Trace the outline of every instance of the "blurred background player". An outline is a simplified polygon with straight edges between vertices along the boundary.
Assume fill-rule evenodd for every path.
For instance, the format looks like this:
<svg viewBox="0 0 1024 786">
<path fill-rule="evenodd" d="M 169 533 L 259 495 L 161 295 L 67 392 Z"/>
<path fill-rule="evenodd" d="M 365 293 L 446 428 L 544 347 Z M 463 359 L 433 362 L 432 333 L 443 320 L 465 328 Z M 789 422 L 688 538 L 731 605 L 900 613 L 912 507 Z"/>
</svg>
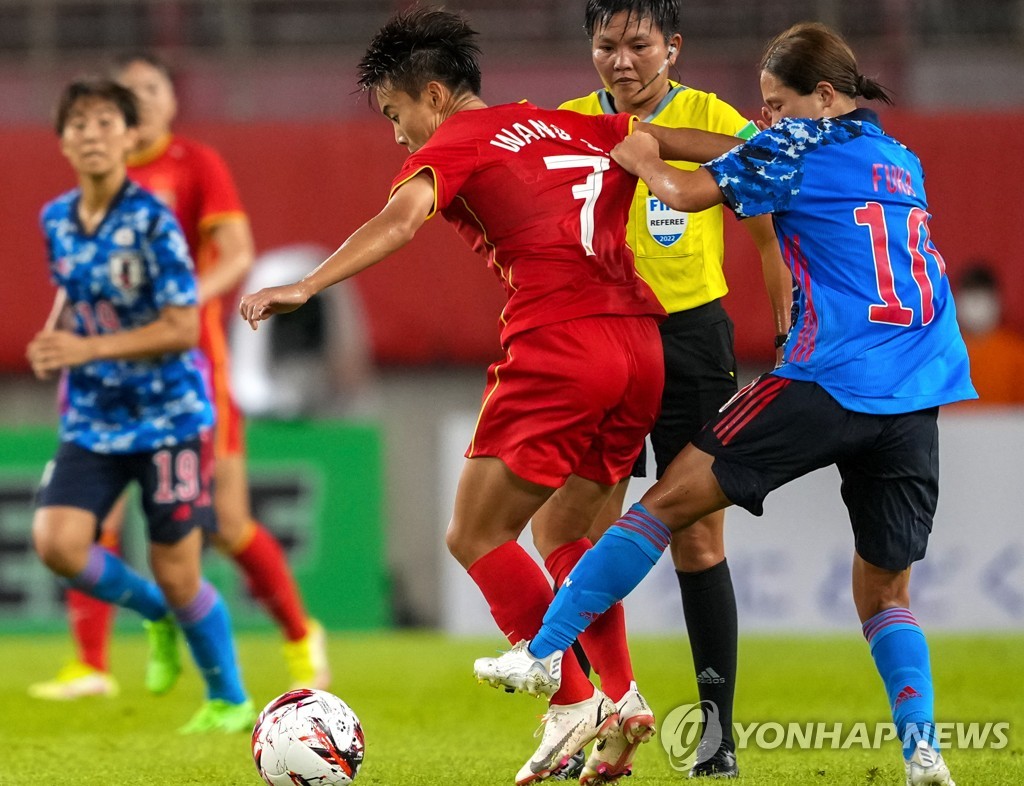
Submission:
<svg viewBox="0 0 1024 786">
<path fill-rule="evenodd" d="M 146 677 L 147 688 L 157 694 L 170 690 L 181 672 L 174 619 L 179 623 L 207 686 L 207 700 L 182 732 L 249 731 L 256 711 L 242 688 L 226 605 L 201 573 L 202 533 L 213 523 L 211 432 L 213 413 L 203 377 L 204 358 L 195 350 L 199 334 L 196 282 L 185 239 L 170 209 L 127 178 L 126 159 L 136 144 L 137 106 L 131 91 L 109 80 L 83 80 L 69 84 L 60 98 L 56 122 L 62 151 L 78 175 L 79 186 L 45 206 L 42 215 L 52 278 L 59 291 L 47 325 L 30 343 L 26 354 L 40 379 L 65 371 L 66 405 L 61 409 L 60 446 L 41 482 L 33 524 L 34 546 L 47 567 L 82 593 L 135 610 L 146 620 L 151 636 L 151 660 Z M 129 483 L 138 482 L 149 531 L 151 565 L 156 583 L 143 578 L 111 552 L 94 543 L 100 523 Z M 59 327 L 64 316 L 73 328 Z"/>
<path fill-rule="evenodd" d="M 210 536 L 217 548 L 238 566 L 252 595 L 264 606 L 283 632 L 285 657 L 294 687 L 326 688 L 330 681 L 325 635 L 320 624 L 306 616 L 301 595 L 279 543 L 262 524 L 252 519 L 244 453 L 243 418 L 231 394 L 222 297 L 232 292 L 252 267 L 254 246 L 251 231 L 230 173 L 220 156 L 212 148 L 172 133 L 171 126 L 177 110 L 174 88 L 167 66 L 149 53 L 133 53 L 116 60 L 113 76 L 136 94 L 139 104 L 138 146 L 129 159 L 129 176 L 169 206 L 177 216 L 195 260 L 198 282 L 201 328 L 199 347 L 209 360 L 211 388 L 216 417 L 214 440 L 215 467 L 214 504 L 217 530 Z M 63 668 L 55 680 L 31 686 L 30 693 L 40 698 L 73 699 L 81 695 L 114 693 L 116 684 L 107 672 L 107 651 L 112 608 L 73 590 L 68 596 L 69 617 L 80 658 Z M 104 524 L 103 543 L 115 550 L 124 510 L 121 501 Z"/>
<path fill-rule="evenodd" d="M 723 211 L 720 205 L 694 214 L 671 210 L 640 181 L 630 212 L 626 235 L 639 273 L 651 287 L 670 316 L 660 326 L 667 373 L 661 411 L 651 435 L 658 476 L 699 430 L 737 390 L 732 321 L 719 300 L 728 292 L 724 271 Z M 693 128 L 747 138 L 758 131 L 755 124 L 744 119 L 733 107 L 713 95 L 672 81 L 668 70 L 676 64 L 682 44 L 678 0 L 587 0 L 584 27 L 591 40 L 593 63 L 605 88 L 560 106 L 592 116 L 625 112 L 655 125 Z M 713 701 L 719 709 L 724 734 L 719 752 L 694 767 L 693 775 L 737 776 L 731 721 L 737 662 L 737 616 L 735 596 L 724 547 L 724 512 L 719 511 L 672 535 L 671 552 L 677 575 L 700 699 Z M 775 335 L 785 338 L 789 325 L 792 277 L 783 262 L 769 215 L 744 220 L 761 254 L 764 277 L 772 305 Z M 587 538 L 552 550 L 550 544 L 534 538 L 557 587 L 590 544 Z M 595 540 L 620 517 L 629 480 L 619 483 L 590 534 Z M 556 493 L 534 518 L 535 531 L 544 532 L 546 519 L 575 515 Z M 631 475 L 646 476 L 646 451 L 642 450 Z M 671 162 L 676 168 L 694 170 L 698 164 Z M 620 605 L 608 614 L 622 615 Z"/>
<path fill-rule="evenodd" d="M 1024 403 L 1024 337 L 1004 323 L 1000 283 L 989 262 L 975 259 L 969 262 L 959 279 L 957 291 L 957 315 L 971 362 L 971 377 L 979 396 L 977 400 L 963 402 L 957 407 L 1002 406 L 1018 406 Z"/>
<path fill-rule="evenodd" d="M 804 22 L 783 32 L 769 43 L 759 65 L 765 117 L 775 125 L 694 172 L 681 172 L 660 161 L 658 140 L 636 133 L 615 148 L 613 157 L 677 210 L 693 210 L 725 202 L 740 216 L 773 214 L 786 257 L 800 285 L 800 319 L 790 332 L 784 364 L 745 387 L 672 463 L 663 477 L 583 557 L 557 595 L 537 637 L 511 654 L 478 660 L 478 672 L 502 670 L 510 687 L 525 670 L 538 679 L 555 653 L 568 647 L 590 620 L 629 593 L 659 560 L 672 530 L 684 528 L 708 513 L 736 503 L 758 516 L 769 492 L 814 470 L 836 464 L 855 539 L 852 579 L 853 599 L 901 741 L 907 786 L 955 786 L 941 754 L 934 719 L 934 694 L 927 641 L 909 606 L 911 565 L 924 557 L 938 498 L 938 410 L 941 405 L 975 397 L 943 259 L 932 241 L 921 161 L 901 143 L 883 133 L 876 113 L 857 107 L 857 96 L 892 103 L 886 89 L 860 72 L 853 52 L 839 35 L 824 25 Z M 899 187 L 887 187 L 885 172 L 905 172 Z"/>
</svg>

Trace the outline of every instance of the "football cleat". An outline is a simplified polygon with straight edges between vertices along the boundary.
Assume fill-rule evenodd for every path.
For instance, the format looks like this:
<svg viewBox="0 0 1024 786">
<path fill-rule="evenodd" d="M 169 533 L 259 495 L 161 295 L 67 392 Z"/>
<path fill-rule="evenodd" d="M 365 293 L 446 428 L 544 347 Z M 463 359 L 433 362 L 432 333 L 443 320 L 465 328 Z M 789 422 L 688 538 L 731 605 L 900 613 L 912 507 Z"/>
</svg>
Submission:
<svg viewBox="0 0 1024 786">
<path fill-rule="evenodd" d="M 638 690 L 635 682 L 631 682 L 629 689 L 616 706 L 618 721 L 605 738 L 596 743 L 580 775 L 580 784 L 597 784 L 614 782 L 623 776 L 631 774 L 633 758 L 639 745 L 652 739 L 655 733 L 655 718 L 653 712 Z"/>
<path fill-rule="evenodd" d="M 239 704 L 233 704 L 221 699 L 212 699 L 205 702 L 190 720 L 178 730 L 180 734 L 193 734 L 219 731 L 233 733 L 240 732 L 251 733 L 257 717 L 257 712 L 251 700 L 247 700 Z"/>
<path fill-rule="evenodd" d="M 494 687 L 503 687 L 509 692 L 523 692 L 536 696 L 552 697 L 558 690 L 561 682 L 561 671 L 562 651 L 556 651 L 544 659 L 537 658 L 530 653 L 527 640 L 521 640 L 510 650 L 495 658 L 478 658 L 474 664 L 474 672 L 479 682 L 486 682 Z"/>
<path fill-rule="evenodd" d="M 297 641 L 286 641 L 283 646 L 286 661 L 292 680 L 292 689 L 307 688 L 319 690 L 327 690 L 330 684 L 331 676 L 327 655 L 327 641 L 325 631 L 320 623 L 310 619 L 307 623 L 307 634 Z"/>
<path fill-rule="evenodd" d="M 569 759 L 566 765 L 553 771 L 548 778 L 548 780 L 555 781 L 575 781 L 579 779 L 585 764 L 586 758 L 585 749 L 581 749 Z"/>
<path fill-rule="evenodd" d="M 940 753 L 933 748 L 927 741 L 919 740 L 910 759 L 905 760 L 906 776 L 906 786 L 955 786 L 949 770 Z"/>
<path fill-rule="evenodd" d="M 149 645 L 149 653 L 145 677 L 146 688 L 153 694 L 160 695 L 167 693 L 176 684 L 182 669 L 178 647 L 178 629 L 173 617 L 169 615 L 157 621 L 144 621 L 143 625 L 146 631 Z"/>
<path fill-rule="evenodd" d="M 56 701 L 69 701 L 92 696 L 116 697 L 119 692 L 119 686 L 115 678 L 108 673 L 99 670 L 81 661 L 73 660 L 62 667 L 54 679 L 29 685 L 28 692 L 32 698 Z"/>
<path fill-rule="evenodd" d="M 735 753 L 723 745 L 712 755 L 705 760 L 703 754 L 698 748 L 698 763 L 694 764 L 689 773 L 689 778 L 701 778 L 732 779 L 740 776 Z"/>
<path fill-rule="evenodd" d="M 535 735 L 541 735 L 541 744 L 530 760 L 525 763 L 516 776 L 516 785 L 520 786 L 546 779 L 554 772 L 567 766 L 574 755 L 595 739 L 603 739 L 616 724 L 617 718 L 615 704 L 596 688 L 594 695 L 589 699 L 569 705 L 551 705 Z"/>
</svg>

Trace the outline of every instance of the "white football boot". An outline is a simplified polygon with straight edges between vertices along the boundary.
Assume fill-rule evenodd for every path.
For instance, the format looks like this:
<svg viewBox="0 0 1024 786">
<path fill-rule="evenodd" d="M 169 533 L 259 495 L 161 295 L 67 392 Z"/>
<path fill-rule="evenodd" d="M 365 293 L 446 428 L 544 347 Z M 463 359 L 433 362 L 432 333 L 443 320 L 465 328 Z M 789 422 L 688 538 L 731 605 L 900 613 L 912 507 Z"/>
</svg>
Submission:
<svg viewBox="0 0 1024 786">
<path fill-rule="evenodd" d="M 594 695 L 589 699 L 569 705 L 550 705 L 535 736 L 542 734 L 541 744 L 530 760 L 525 763 L 516 776 L 516 785 L 520 786 L 543 780 L 568 764 L 574 755 L 595 739 L 603 739 L 616 725 L 618 717 L 614 703 L 599 690 L 595 689 Z"/>
<path fill-rule="evenodd" d="M 905 760 L 906 774 L 906 786 L 955 786 L 949 770 L 940 753 L 924 740 L 919 740 L 913 754 L 910 759 Z"/>
<path fill-rule="evenodd" d="M 597 742 L 586 763 L 580 777 L 580 784 L 592 784 L 611 783 L 623 776 L 631 774 L 632 762 L 639 745 L 652 739 L 655 733 L 655 718 L 652 710 L 639 692 L 635 680 L 617 704 L 618 721 L 605 738 Z"/>
<path fill-rule="evenodd" d="M 552 697 L 558 690 L 561 682 L 562 651 L 556 651 L 544 659 L 535 658 L 529 651 L 527 640 L 521 640 L 510 650 L 495 658 L 478 658 L 474 664 L 474 672 L 479 682 L 486 682 L 495 687 L 504 687 L 507 692 L 523 692 L 536 696 Z"/>
</svg>

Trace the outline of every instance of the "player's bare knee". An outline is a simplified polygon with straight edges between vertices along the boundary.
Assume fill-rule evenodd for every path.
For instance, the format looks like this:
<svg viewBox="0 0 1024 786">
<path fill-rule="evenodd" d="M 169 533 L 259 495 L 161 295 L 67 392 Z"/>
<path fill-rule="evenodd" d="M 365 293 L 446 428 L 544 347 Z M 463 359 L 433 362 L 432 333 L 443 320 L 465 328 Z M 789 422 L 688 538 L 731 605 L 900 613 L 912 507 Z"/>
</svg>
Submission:
<svg viewBox="0 0 1024 786">
<path fill-rule="evenodd" d="M 169 605 L 175 608 L 183 608 L 193 601 L 200 590 L 201 580 L 199 573 L 175 571 L 167 571 L 159 572 L 154 570 L 155 578 Z"/>
<path fill-rule="evenodd" d="M 687 543 L 678 544 L 673 540 L 671 546 L 672 558 L 676 570 L 689 573 L 703 572 L 721 563 L 726 558 L 722 550 L 697 544 L 692 545 Z"/>
<path fill-rule="evenodd" d="M 218 522 L 218 530 L 209 536 L 210 543 L 220 552 L 225 555 L 230 556 L 239 552 L 241 547 L 245 541 L 240 532 L 230 531 L 225 531 Z"/>
<path fill-rule="evenodd" d="M 909 586 L 901 580 L 890 582 L 875 581 L 871 582 L 855 582 L 853 592 L 855 605 L 862 623 L 881 612 L 893 608 L 910 608 Z"/>
<path fill-rule="evenodd" d="M 725 559 L 725 553 L 723 533 L 723 515 L 713 514 L 696 522 L 691 526 L 673 532 L 670 548 L 675 569 L 685 572 L 700 572 L 716 566 Z"/>
<path fill-rule="evenodd" d="M 37 554 L 46 567 L 58 575 L 69 577 L 73 576 L 80 572 L 84 565 L 78 565 L 74 555 L 68 547 L 57 539 L 51 537 L 47 534 L 40 535 L 36 534 L 34 538 L 34 546 Z"/>
<path fill-rule="evenodd" d="M 217 521 L 216 530 L 211 539 L 220 547 L 222 543 L 230 551 L 232 547 L 245 537 L 252 522 L 250 517 L 241 514 L 236 510 L 223 508 L 215 505 L 215 513 Z"/>
<path fill-rule="evenodd" d="M 554 551 L 564 545 L 578 540 L 587 536 L 590 528 L 590 521 L 584 518 L 578 517 L 574 520 L 570 518 L 560 517 L 550 517 L 541 522 L 534 518 L 532 525 L 533 543 L 541 557 L 545 559 Z"/>
<path fill-rule="evenodd" d="M 449 525 L 446 532 L 445 539 L 446 546 L 451 554 L 463 567 L 468 568 L 472 561 L 471 555 L 473 551 L 471 547 L 471 539 L 466 536 L 462 528 L 458 526 L 453 519 Z"/>
</svg>

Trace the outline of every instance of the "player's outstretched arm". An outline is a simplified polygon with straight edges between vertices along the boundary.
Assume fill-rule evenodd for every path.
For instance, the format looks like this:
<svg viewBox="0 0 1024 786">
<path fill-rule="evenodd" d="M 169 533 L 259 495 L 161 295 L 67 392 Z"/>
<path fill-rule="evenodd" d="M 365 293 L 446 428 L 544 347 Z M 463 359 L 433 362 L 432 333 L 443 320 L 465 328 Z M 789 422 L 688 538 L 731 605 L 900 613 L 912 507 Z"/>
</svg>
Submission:
<svg viewBox="0 0 1024 786">
<path fill-rule="evenodd" d="M 733 149 L 743 141 L 733 136 L 691 128 L 673 128 L 641 122 L 636 122 L 633 127 L 635 131 L 645 132 L 657 139 L 659 146 L 659 154 L 662 159 L 670 161 L 688 161 L 700 164 L 706 163 Z"/>
<path fill-rule="evenodd" d="M 353 233 L 330 257 L 299 281 L 276 287 L 265 288 L 255 293 L 243 295 L 239 307 L 239 313 L 255 331 L 259 322 L 275 314 L 291 312 L 302 306 L 313 296 L 327 287 L 346 279 L 386 258 L 409 242 L 434 209 L 434 186 L 432 176 L 427 172 L 421 172 L 398 188 L 383 210 Z"/>
<path fill-rule="evenodd" d="M 623 139 L 611 152 L 612 158 L 623 168 L 642 179 L 659 199 L 673 209 L 686 212 L 698 212 L 723 202 L 723 195 L 711 175 L 705 170 L 685 171 L 674 168 L 662 160 L 658 140 L 652 135 L 640 130 Z"/>
<path fill-rule="evenodd" d="M 36 375 L 48 374 L 63 368 L 73 368 L 95 360 L 126 360 L 160 356 L 168 353 L 181 352 L 196 346 L 199 336 L 199 319 L 197 306 L 166 306 L 161 311 L 157 319 L 139 328 L 91 336 L 80 336 L 65 330 L 45 330 L 37 334 L 29 344 L 27 354 Z"/>
</svg>

